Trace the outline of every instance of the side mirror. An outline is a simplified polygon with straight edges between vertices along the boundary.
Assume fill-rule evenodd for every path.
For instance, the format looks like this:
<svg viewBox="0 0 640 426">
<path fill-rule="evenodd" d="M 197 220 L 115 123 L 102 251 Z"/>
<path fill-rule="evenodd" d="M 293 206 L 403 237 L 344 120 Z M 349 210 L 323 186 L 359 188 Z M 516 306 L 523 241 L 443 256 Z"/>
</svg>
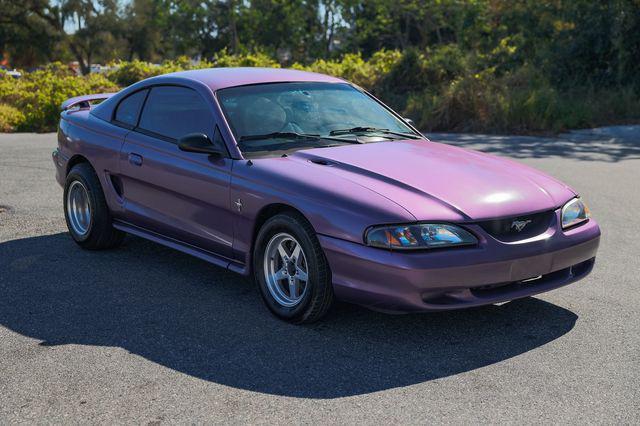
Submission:
<svg viewBox="0 0 640 426">
<path fill-rule="evenodd" d="M 404 117 L 403 120 L 410 125 L 414 127 L 415 127 L 415 125 L 414 121 L 410 118 Z"/>
<path fill-rule="evenodd" d="M 178 146 L 181 151 L 201 153 L 212 155 L 222 155 L 221 149 L 215 146 L 207 135 L 200 133 L 193 133 L 181 137 L 178 141 Z"/>
</svg>

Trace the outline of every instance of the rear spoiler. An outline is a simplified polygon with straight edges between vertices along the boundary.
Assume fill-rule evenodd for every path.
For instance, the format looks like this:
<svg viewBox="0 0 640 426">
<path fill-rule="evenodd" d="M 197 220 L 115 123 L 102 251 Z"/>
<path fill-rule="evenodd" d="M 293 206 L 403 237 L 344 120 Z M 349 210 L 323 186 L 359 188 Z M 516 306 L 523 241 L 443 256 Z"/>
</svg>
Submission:
<svg viewBox="0 0 640 426">
<path fill-rule="evenodd" d="M 87 95 L 79 96 L 68 99 L 61 104 L 62 111 L 65 111 L 73 107 L 86 108 L 90 108 L 90 102 L 94 101 L 103 100 L 107 99 L 116 93 L 104 93 L 100 94 Z"/>
</svg>

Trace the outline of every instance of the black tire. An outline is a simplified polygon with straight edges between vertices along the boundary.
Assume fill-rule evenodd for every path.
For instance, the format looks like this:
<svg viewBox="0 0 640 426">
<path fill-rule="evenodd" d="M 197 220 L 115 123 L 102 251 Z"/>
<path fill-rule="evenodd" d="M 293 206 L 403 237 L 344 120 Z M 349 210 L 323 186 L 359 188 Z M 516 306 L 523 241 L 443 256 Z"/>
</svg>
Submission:
<svg viewBox="0 0 640 426">
<path fill-rule="evenodd" d="M 66 222 L 69 232 L 76 243 L 84 249 L 95 250 L 107 249 L 116 247 L 122 243 L 126 234 L 113 228 L 111 215 L 108 208 L 100 182 L 93 168 L 87 163 L 81 163 L 74 166 L 67 175 L 65 185 L 63 202 Z M 82 234 L 76 232 L 70 222 L 68 207 L 68 201 L 69 189 L 75 181 L 79 181 L 83 185 L 86 190 L 90 209 L 90 220 L 87 231 Z"/>
<path fill-rule="evenodd" d="M 253 252 L 253 267 L 254 277 L 264 301 L 273 314 L 285 321 L 298 324 L 315 322 L 326 315 L 333 303 L 333 290 L 329 265 L 312 227 L 300 214 L 286 212 L 276 215 L 266 221 L 259 231 L 256 240 Z M 290 234 L 299 242 L 306 258 L 308 277 L 306 289 L 301 301 L 293 307 L 282 306 L 273 296 L 268 287 L 265 275 L 264 263 L 268 242 L 277 234 L 282 232 Z"/>
</svg>

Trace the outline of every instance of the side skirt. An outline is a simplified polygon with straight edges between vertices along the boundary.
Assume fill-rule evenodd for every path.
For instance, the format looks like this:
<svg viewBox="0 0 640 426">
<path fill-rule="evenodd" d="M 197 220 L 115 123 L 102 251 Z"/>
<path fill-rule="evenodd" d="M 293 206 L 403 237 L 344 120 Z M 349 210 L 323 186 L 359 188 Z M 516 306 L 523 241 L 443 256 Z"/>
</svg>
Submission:
<svg viewBox="0 0 640 426">
<path fill-rule="evenodd" d="M 193 256 L 215 265 L 244 275 L 248 275 L 249 271 L 246 266 L 238 262 L 178 240 L 167 237 L 162 235 L 120 220 L 115 219 L 113 223 L 113 227 L 124 232 L 143 238 L 168 247 Z"/>
</svg>

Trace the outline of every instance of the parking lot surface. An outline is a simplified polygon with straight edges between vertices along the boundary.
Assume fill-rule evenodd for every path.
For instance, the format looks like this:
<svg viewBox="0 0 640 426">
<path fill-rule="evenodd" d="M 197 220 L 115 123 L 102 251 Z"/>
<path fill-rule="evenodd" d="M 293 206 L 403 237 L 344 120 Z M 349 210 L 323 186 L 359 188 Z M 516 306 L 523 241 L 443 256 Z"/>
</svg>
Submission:
<svg viewBox="0 0 640 426">
<path fill-rule="evenodd" d="M 248 280 L 194 258 L 131 236 L 121 249 L 92 253 L 78 249 L 66 232 L 62 209 L 62 190 L 56 183 L 50 154 L 55 145 L 55 134 L 0 134 L 0 423 L 18 422 L 253 423 L 536 423 L 640 423 L 640 129 L 630 126 L 568 133 L 557 138 L 430 134 L 431 139 L 513 158 L 545 171 L 571 185 L 581 193 L 604 231 L 594 273 L 581 282 L 532 298 L 484 308 L 434 314 L 391 316 L 340 303 L 324 322 L 304 327 L 285 324 L 272 317 L 263 306 L 256 288 Z"/>
</svg>

